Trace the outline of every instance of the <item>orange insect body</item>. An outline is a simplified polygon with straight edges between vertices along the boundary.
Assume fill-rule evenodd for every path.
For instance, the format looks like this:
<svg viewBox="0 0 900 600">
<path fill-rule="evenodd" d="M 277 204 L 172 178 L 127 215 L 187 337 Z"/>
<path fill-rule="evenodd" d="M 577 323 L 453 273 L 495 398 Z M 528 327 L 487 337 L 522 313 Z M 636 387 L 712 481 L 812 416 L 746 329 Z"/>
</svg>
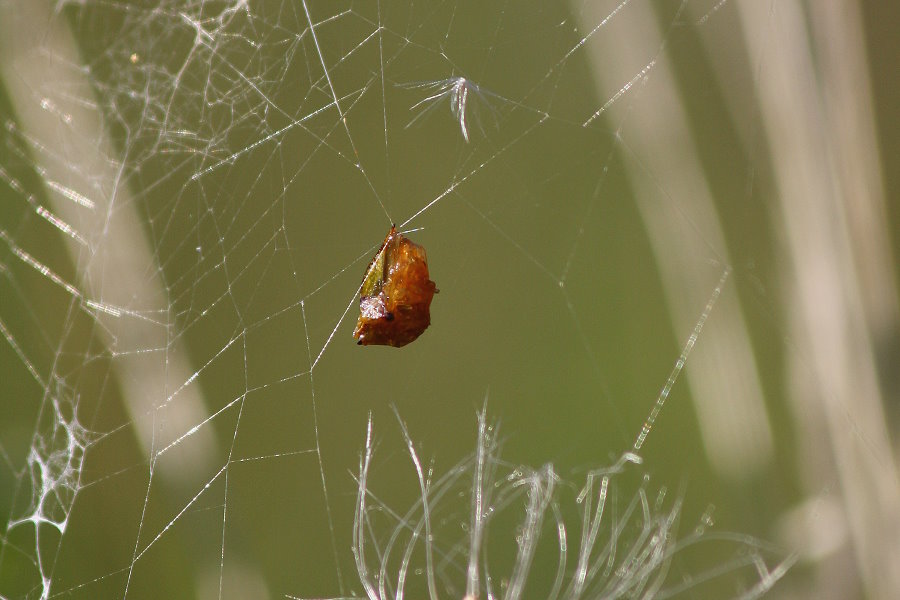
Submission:
<svg viewBox="0 0 900 600">
<path fill-rule="evenodd" d="M 361 286 L 360 313 L 353 335 L 359 345 L 385 345 L 401 347 L 415 340 L 430 324 L 430 305 L 437 290 L 434 282 L 429 279 L 425 249 L 406 238 L 392 227 L 384 242 L 367 269 Z"/>
</svg>

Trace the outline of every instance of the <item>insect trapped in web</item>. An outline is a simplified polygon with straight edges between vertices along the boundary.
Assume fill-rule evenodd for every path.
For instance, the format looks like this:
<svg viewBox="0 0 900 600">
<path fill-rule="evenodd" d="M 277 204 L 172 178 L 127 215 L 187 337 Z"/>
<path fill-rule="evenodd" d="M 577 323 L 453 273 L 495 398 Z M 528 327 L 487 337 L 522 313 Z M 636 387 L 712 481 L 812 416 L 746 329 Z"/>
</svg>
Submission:
<svg viewBox="0 0 900 600">
<path fill-rule="evenodd" d="M 359 345 L 383 345 L 402 347 L 418 338 L 430 324 L 430 305 L 437 290 L 434 282 L 430 281 L 425 249 L 404 236 L 392 226 L 381 247 L 367 268 L 360 289 L 360 314 L 353 335 Z"/>
</svg>

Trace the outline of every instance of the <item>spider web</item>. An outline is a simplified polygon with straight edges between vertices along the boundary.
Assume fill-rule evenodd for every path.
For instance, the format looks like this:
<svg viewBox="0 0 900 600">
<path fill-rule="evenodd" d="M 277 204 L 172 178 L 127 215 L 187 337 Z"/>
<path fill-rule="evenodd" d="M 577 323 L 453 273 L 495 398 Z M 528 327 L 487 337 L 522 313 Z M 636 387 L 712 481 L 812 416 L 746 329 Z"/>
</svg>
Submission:
<svg viewBox="0 0 900 600">
<path fill-rule="evenodd" d="M 761 200 L 778 183 L 759 148 L 761 108 L 741 99 L 779 59 L 764 52 L 768 38 L 797 42 L 793 17 L 744 0 L 572 2 L 128 2 L 3 2 L 0 254 L 3 410 L 0 432 L 0 594 L 4 598 L 258 598 L 517 597 L 758 596 L 772 588 L 806 545 L 777 525 L 791 505 L 811 498 L 833 507 L 832 487 L 848 488 L 846 455 L 800 490 L 774 484 L 794 471 L 776 471 L 781 416 L 757 337 L 780 337 L 776 301 L 766 293 L 780 275 L 768 243 L 746 244 L 745 237 L 772 235 Z M 392 223 L 426 248 L 437 287 L 430 329 L 408 348 L 358 348 L 351 339 L 362 272 Z M 866 463 L 879 464 L 896 481 L 880 409 L 848 427 Z M 897 543 L 854 537 L 860 563 L 890 565 Z M 859 566 L 860 589 L 892 589 Z M 890 516 L 895 497 L 887 492 L 872 514 Z M 785 548 L 758 541 L 771 535 Z"/>
</svg>

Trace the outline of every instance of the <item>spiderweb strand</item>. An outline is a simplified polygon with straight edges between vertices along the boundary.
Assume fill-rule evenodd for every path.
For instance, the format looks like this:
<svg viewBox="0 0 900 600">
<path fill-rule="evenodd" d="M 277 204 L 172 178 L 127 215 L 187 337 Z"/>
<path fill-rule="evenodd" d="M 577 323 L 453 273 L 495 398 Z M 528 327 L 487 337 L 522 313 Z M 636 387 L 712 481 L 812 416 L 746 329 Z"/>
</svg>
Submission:
<svg viewBox="0 0 900 600">
<path fill-rule="evenodd" d="M 656 421 L 675 383 L 680 375 L 689 356 L 705 324 L 715 305 L 730 274 L 730 267 L 726 267 L 723 272 L 706 305 L 700 317 L 696 323 L 655 402 L 634 443 L 632 449 L 634 453 L 639 453 Z"/>
</svg>

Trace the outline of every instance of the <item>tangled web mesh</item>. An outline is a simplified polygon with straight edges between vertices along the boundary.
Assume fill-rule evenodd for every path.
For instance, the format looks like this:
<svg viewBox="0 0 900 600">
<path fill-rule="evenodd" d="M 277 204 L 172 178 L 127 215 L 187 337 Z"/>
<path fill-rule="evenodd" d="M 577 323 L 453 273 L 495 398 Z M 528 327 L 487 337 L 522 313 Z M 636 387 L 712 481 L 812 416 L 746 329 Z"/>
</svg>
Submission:
<svg viewBox="0 0 900 600">
<path fill-rule="evenodd" d="M 3 385 L 0 484 L 0 596 L 6 598 L 249 597 L 468 597 L 665 597 L 707 588 L 749 598 L 767 591 L 793 559 L 748 535 L 713 534 L 711 509 L 702 509 L 696 529 L 679 536 L 686 492 L 653 491 L 639 455 L 719 295 L 726 294 L 730 262 L 710 205 L 687 204 L 642 150 L 659 80 L 695 41 L 733 30 L 730 2 L 541 3 L 84 0 L 0 4 L 2 119 L 0 274 Z M 407 349 L 357 348 L 350 338 L 363 268 L 393 223 L 427 248 L 437 286 L 432 328 Z M 569 466 L 532 468 L 500 458 L 498 433 L 484 409 L 478 412 L 475 452 L 463 459 L 474 406 L 487 389 L 525 458 L 539 450 Z M 669 255 L 689 273 L 684 290 L 665 300 L 651 258 L 656 226 L 671 233 L 685 253 Z M 394 407 L 404 441 L 376 468 L 373 417 Z M 677 561 L 701 542 L 729 546 L 710 567 Z M 444 472 L 419 458 L 417 435 L 429 440 L 429 453 L 457 461 Z M 765 463 L 772 441 L 761 433 L 754 450 L 735 454 Z M 593 466 L 582 485 L 558 473 L 588 461 Z M 595 471 L 596 457 L 629 449 L 611 469 Z M 606 45 L 616 48 L 617 72 L 601 76 Z M 623 367 L 629 343 L 655 353 Z M 667 382 L 678 339 L 689 340 Z M 676 334 L 660 333 L 671 310 Z M 649 194 L 653 201 L 625 202 L 630 195 Z"/>
</svg>

